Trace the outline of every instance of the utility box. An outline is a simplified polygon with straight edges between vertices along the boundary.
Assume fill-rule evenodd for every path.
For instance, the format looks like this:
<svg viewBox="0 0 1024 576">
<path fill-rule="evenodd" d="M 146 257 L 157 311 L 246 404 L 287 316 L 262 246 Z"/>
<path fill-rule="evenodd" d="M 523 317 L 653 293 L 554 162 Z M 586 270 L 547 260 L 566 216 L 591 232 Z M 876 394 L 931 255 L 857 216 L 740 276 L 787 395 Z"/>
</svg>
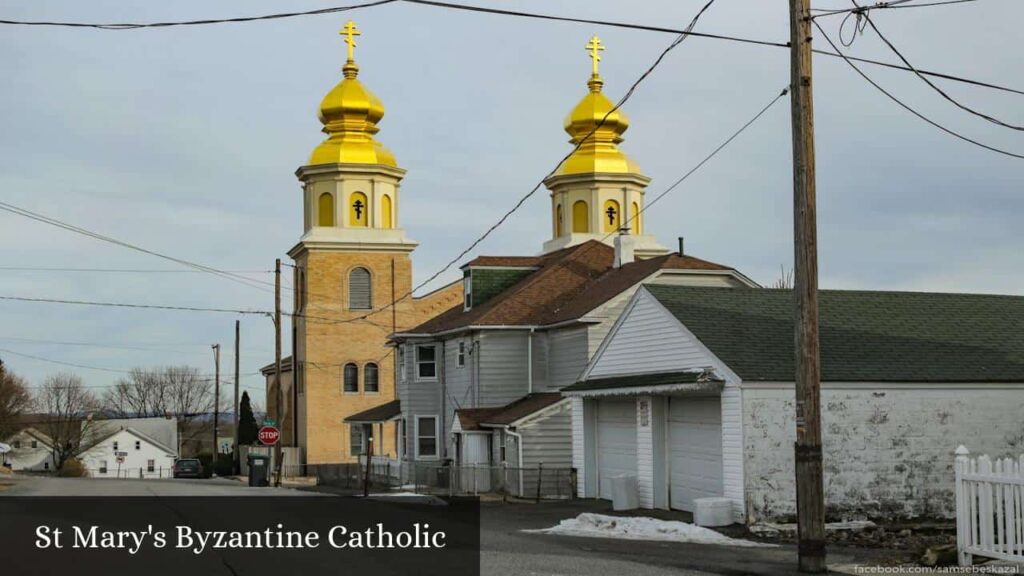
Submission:
<svg viewBox="0 0 1024 576">
<path fill-rule="evenodd" d="M 269 480 L 270 458 L 264 454 L 249 453 L 247 456 L 247 464 L 249 472 L 248 477 L 250 487 L 262 487 L 269 486 Z"/>
<path fill-rule="evenodd" d="M 624 510 L 632 510 L 639 507 L 638 494 L 638 484 L 637 477 L 632 475 L 619 475 L 611 478 L 612 486 L 612 494 L 613 510 L 619 511 Z"/>
</svg>

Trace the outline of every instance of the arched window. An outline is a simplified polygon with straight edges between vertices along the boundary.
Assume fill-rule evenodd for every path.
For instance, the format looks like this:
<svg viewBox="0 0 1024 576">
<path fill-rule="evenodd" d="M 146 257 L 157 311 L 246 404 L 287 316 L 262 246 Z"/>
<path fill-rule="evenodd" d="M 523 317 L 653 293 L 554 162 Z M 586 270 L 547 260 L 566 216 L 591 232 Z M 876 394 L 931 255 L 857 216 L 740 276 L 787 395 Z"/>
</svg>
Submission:
<svg viewBox="0 0 1024 576">
<path fill-rule="evenodd" d="M 620 207 L 617 201 L 613 200 L 607 200 L 604 204 L 602 215 L 603 228 L 604 232 L 616 232 L 621 226 L 621 214 Z"/>
<path fill-rule="evenodd" d="M 589 212 L 587 202 L 580 200 L 574 203 L 572 214 L 573 218 L 572 229 L 573 233 L 589 233 Z"/>
<path fill-rule="evenodd" d="M 555 221 L 555 237 L 559 237 L 562 236 L 563 224 L 563 209 L 561 204 L 557 204 L 556 208 Z"/>
<path fill-rule="evenodd" d="M 358 386 L 358 366 L 354 363 L 348 363 L 344 365 L 343 374 L 343 391 L 346 393 L 356 393 L 359 391 Z"/>
<path fill-rule="evenodd" d="M 379 374 L 378 365 L 375 363 L 368 363 L 364 365 L 364 392 L 371 393 L 379 392 Z"/>
<path fill-rule="evenodd" d="M 366 268 L 358 267 L 350 270 L 348 281 L 348 308 L 357 310 L 372 309 L 371 284 L 371 274 Z"/>
<path fill-rule="evenodd" d="M 320 195 L 318 201 L 318 226 L 325 227 L 329 227 L 334 226 L 334 201 L 332 193 L 325 192 Z"/>
<path fill-rule="evenodd" d="M 369 207 L 367 196 L 361 192 L 355 192 L 350 195 L 349 210 L 349 225 L 353 227 L 367 227 Z"/>
<path fill-rule="evenodd" d="M 392 211 L 392 201 L 390 195 L 383 195 L 381 198 L 380 215 L 381 213 L 381 228 L 389 229 L 393 228 Z"/>
<path fill-rule="evenodd" d="M 632 220 L 630 227 L 634 230 L 634 233 L 638 235 L 642 234 L 641 223 L 641 214 L 639 208 L 638 203 L 634 202 L 631 205 L 631 212 L 630 216 Z"/>
</svg>

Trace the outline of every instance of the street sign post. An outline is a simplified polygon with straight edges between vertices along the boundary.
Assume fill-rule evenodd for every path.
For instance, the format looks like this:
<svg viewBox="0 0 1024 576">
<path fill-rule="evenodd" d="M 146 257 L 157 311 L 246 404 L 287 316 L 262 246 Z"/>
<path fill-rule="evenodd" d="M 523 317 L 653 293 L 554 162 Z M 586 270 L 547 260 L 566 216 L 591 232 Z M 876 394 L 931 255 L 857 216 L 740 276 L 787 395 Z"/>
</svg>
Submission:
<svg viewBox="0 0 1024 576">
<path fill-rule="evenodd" d="M 280 432 L 275 426 L 264 426 L 258 430 L 258 439 L 263 445 L 270 446 L 277 444 L 280 439 Z"/>
</svg>

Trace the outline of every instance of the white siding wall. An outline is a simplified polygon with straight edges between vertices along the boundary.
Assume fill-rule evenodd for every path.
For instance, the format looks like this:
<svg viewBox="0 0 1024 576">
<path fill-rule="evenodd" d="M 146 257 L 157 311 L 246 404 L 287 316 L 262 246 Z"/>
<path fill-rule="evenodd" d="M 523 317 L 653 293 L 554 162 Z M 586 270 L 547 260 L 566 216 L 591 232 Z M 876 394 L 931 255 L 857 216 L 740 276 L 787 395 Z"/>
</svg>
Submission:
<svg viewBox="0 0 1024 576">
<path fill-rule="evenodd" d="M 721 398 L 722 426 L 723 492 L 723 496 L 732 500 L 734 517 L 739 521 L 743 521 L 745 514 L 744 485 L 743 441 L 742 391 L 736 383 L 728 382 L 723 390 Z"/>
<path fill-rule="evenodd" d="M 953 451 L 962 443 L 974 453 L 995 456 L 1019 453 L 1024 443 L 1024 386 L 967 384 L 955 388 L 936 385 L 929 387 L 879 383 L 869 386 L 825 384 L 822 391 L 822 414 L 825 494 L 829 518 L 951 518 L 955 516 Z M 752 520 L 790 518 L 795 512 L 793 445 L 795 441 L 794 390 L 791 383 L 784 387 L 748 386 L 743 391 L 744 444 L 747 499 Z"/>
<path fill-rule="evenodd" d="M 577 497 L 587 497 L 586 490 L 586 476 L 588 472 L 586 464 L 586 454 L 587 446 L 585 440 L 585 427 L 584 400 L 580 397 L 571 397 L 572 436 L 572 465 L 577 471 Z"/>
<path fill-rule="evenodd" d="M 117 477 L 118 465 L 113 447 L 115 442 L 118 444 L 118 451 L 126 452 L 125 461 L 120 465 L 121 477 L 140 478 L 140 468 L 143 477 L 169 476 L 176 456 L 150 443 L 127 430 L 122 430 L 98 444 L 80 456 L 91 477 L 103 478 L 107 477 L 112 478 Z M 104 459 L 107 463 L 107 474 L 99 473 L 100 464 Z M 147 472 L 147 460 L 154 460 L 154 472 Z M 136 451 L 135 443 L 138 439 L 141 447 Z"/>
<path fill-rule="evenodd" d="M 548 332 L 548 390 L 558 390 L 578 381 L 589 359 L 588 348 L 588 330 L 585 326 L 553 330 Z"/>
<path fill-rule="evenodd" d="M 567 468 L 572 466 L 573 457 L 572 440 L 572 427 L 571 408 L 568 403 L 557 410 L 545 416 L 527 424 L 520 426 L 518 430 L 523 439 L 523 467 L 532 468 L 542 464 L 546 468 Z"/>
<path fill-rule="evenodd" d="M 502 406 L 527 395 L 528 382 L 527 347 L 528 331 L 508 330 L 506 331 L 488 331 L 480 333 L 479 339 L 481 343 L 480 358 L 480 376 L 479 407 Z"/>
<path fill-rule="evenodd" d="M 699 345 L 696 340 L 648 293 L 644 292 L 638 295 L 635 303 L 595 360 L 589 376 L 593 377 L 623 374 L 662 372 L 706 367 L 712 365 L 712 359 Z"/>
<path fill-rule="evenodd" d="M 637 417 L 637 471 L 639 503 L 642 508 L 654 508 L 654 462 L 655 458 L 653 434 L 652 401 L 651 396 L 639 396 L 636 403 Z"/>
</svg>

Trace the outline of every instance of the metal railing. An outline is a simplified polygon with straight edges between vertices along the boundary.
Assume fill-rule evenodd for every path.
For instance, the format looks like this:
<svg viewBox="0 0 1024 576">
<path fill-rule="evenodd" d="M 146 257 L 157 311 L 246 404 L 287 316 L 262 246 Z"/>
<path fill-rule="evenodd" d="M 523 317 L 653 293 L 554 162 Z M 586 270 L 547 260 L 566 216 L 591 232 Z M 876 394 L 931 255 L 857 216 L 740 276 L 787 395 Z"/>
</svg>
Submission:
<svg viewBox="0 0 1024 576">
<path fill-rule="evenodd" d="M 151 469 L 147 467 L 119 468 L 115 467 L 101 468 L 92 468 L 86 469 L 90 478 L 132 479 L 150 479 L 173 478 L 173 468 L 169 467 L 162 467 L 158 466 Z"/>
</svg>

